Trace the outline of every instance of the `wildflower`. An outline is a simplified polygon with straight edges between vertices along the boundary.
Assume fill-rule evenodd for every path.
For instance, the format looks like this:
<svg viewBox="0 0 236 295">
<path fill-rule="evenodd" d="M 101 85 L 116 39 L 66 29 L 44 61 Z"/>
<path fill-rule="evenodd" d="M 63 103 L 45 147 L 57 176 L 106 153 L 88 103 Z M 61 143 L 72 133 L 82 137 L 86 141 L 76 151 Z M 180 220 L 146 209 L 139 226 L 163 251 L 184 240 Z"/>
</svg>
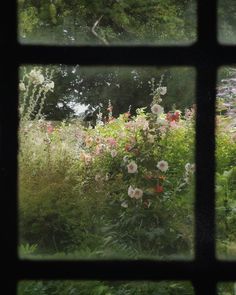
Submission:
<svg viewBox="0 0 236 295">
<path fill-rule="evenodd" d="M 166 172 L 168 169 L 168 162 L 167 162 L 163 160 L 161 161 L 159 161 L 157 165 L 157 168 L 163 172 Z"/>
<path fill-rule="evenodd" d="M 171 121 L 170 123 L 170 127 L 174 128 L 178 128 L 178 124 L 177 126 L 176 121 Z"/>
<path fill-rule="evenodd" d="M 163 186 L 159 185 L 157 185 L 155 189 L 155 190 L 157 193 L 161 193 L 165 190 L 163 190 Z"/>
<path fill-rule="evenodd" d="M 189 163 L 188 162 L 185 166 L 185 170 L 188 171 L 190 170 L 191 164 Z"/>
<path fill-rule="evenodd" d="M 143 195 L 143 191 L 141 189 L 137 188 L 135 188 L 133 192 L 133 198 L 138 199 L 142 198 Z"/>
<path fill-rule="evenodd" d="M 137 171 L 138 166 L 137 165 L 133 160 L 132 162 L 131 162 L 127 165 L 128 171 L 128 173 L 136 173 Z"/>
<path fill-rule="evenodd" d="M 54 129 L 52 125 L 50 124 L 48 124 L 47 129 L 47 133 L 50 134 L 52 133 Z"/>
<path fill-rule="evenodd" d="M 149 129 L 149 123 L 146 119 L 142 117 L 138 117 L 136 120 L 135 125 L 136 123 L 136 127 L 140 128 L 145 131 Z"/>
<path fill-rule="evenodd" d="M 112 158 L 116 157 L 117 155 L 117 151 L 116 150 L 112 150 L 111 153 Z"/>
<path fill-rule="evenodd" d="M 33 69 L 29 74 L 29 78 L 32 82 L 34 84 L 43 84 L 44 80 L 44 76 L 41 74 L 40 70 L 37 70 Z"/>
<path fill-rule="evenodd" d="M 117 145 L 117 141 L 113 138 L 107 138 L 107 143 L 112 147 L 116 147 Z"/>
<path fill-rule="evenodd" d="M 180 118 L 180 112 L 176 111 L 175 113 L 168 112 L 166 116 L 167 121 L 172 122 L 178 122 Z"/>
<path fill-rule="evenodd" d="M 48 83 L 44 86 L 44 90 L 47 92 L 48 91 L 53 91 L 55 85 L 53 81 L 52 81 Z"/>
<path fill-rule="evenodd" d="M 25 85 L 22 81 L 20 84 L 19 82 L 19 87 L 20 91 L 25 91 L 26 89 Z"/>
<path fill-rule="evenodd" d="M 96 147 L 95 154 L 98 155 L 100 155 L 103 151 L 104 153 L 105 147 L 106 146 L 102 144 L 98 144 Z"/>
<path fill-rule="evenodd" d="M 187 173 L 194 173 L 195 171 L 195 164 L 192 164 L 188 163 L 185 165 L 185 169 Z"/>
<path fill-rule="evenodd" d="M 167 92 L 167 87 L 159 87 L 158 89 L 160 94 L 163 95 L 165 95 Z"/>
<path fill-rule="evenodd" d="M 163 107 L 157 104 L 153 104 L 155 105 L 152 105 L 151 110 L 153 114 L 159 115 L 163 113 L 164 111 Z"/>
<path fill-rule="evenodd" d="M 128 203 L 125 201 L 121 203 L 121 207 L 126 208 L 128 208 Z"/>
<path fill-rule="evenodd" d="M 132 199 L 134 196 L 134 188 L 130 185 L 128 189 L 128 194 Z"/>
</svg>

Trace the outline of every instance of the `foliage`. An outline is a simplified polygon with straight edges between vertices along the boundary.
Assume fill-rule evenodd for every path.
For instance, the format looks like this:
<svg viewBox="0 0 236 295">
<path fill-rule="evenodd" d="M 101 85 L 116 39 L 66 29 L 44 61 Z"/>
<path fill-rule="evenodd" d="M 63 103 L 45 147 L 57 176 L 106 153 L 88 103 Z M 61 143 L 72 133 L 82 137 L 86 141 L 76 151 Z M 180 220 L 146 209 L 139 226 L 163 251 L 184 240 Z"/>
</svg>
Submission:
<svg viewBox="0 0 236 295">
<path fill-rule="evenodd" d="M 91 68 L 78 66 L 70 67 L 63 65 L 56 66 L 38 67 L 27 66 L 20 68 L 20 74 L 21 82 L 33 70 L 40 71 L 46 80 L 47 73 L 51 73 L 55 86 L 52 91 L 47 92 L 42 111 L 44 118 L 48 120 L 58 120 L 68 119 L 75 116 L 75 111 L 72 105 L 81 104 L 88 106 L 95 110 L 99 104 L 103 104 L 102 112 L 105 112 L 109 97 L 114 108 L 114 115 L 116 116 L 127 111 L 127 106 L 132 105 L 131 112 L 134 115 L 136 109 L 150 104 L 152 99 L 150 95 L 154 84 L 155 88 L 160 80 L 167 86 L 169 90 L 162 105 L 167 109 L 171 109 L 173 104 L 176 103 L 176 108 L 184 111 L 185 108 L 191 106 L 194 100 L 194 89 L 195 71 L 190 68 L 169 68 L 141 67 L 130 68 L 128 67 L 95 67 Z M 22 105 L 24 91 L 21 91 L 20 99 Z M 177 97 L 181 97 L 180 101 Z"/>
<path fill-rule="evenodd" d="M 34 281 L 30 282 L 26 281 L 20 283 L 18 287 L 18 295 L 48 295 L 55 294 L 65 295 L 70 294 L 93 295 L 141 295 L 145 294 L 152 295 L 158 294 L 163 295 L 190 295 L 194 293 L 192 287 L 189 283 L 183 282 L 162 282 L 158 283 L 150 282 L 106 282 L 92 281 L 88 282 L 66 281 L 48 281 L 50 282 L 40 281 L 36 282 Z"/>
<path fill-rule="evenodd" d="M 193 41 L 195 34 L 195 2 L 192 0 L 181 1 L 171 0 L 156 0 L 148 1 L 138 0 L 103 1 L 105 0 L 89 1 L 60 0 L 51 2 L 44 0 L 38 2 L 32 1 L 25 1 L 19 0 L 19 19 L 21 24 L 20 29 L 20 34 L 22 41 L 27 40 L 27 42 L 49 42 L 67 44 L 86 43 L 103 43 L 107 44 L 112 43 L 130 42 L 139 43 L 160 42 Z"/>
</svg>

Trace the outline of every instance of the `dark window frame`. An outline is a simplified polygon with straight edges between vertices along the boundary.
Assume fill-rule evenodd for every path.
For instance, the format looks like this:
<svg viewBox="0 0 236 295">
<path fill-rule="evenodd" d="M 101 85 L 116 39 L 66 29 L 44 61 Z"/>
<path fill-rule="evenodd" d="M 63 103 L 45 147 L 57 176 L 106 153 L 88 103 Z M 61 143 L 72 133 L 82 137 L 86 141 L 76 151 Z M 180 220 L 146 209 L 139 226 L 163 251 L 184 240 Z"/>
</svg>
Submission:
<svg viewBox="0 0 236 295">
<path fill-rule="evenodd" d="M 216 285 L 218 281 L 236 281 L 236 262 L 218 260 L 215 255 L 215 198 L 214 185 L 215 163 L 215 105 L 217 68 L 223 65 L 231 65 L 236 63 L 236 45 L 222 45 L 217 42 L 217 0 L 198 0 L 198 19 L 197 40 L 193 45 L 187 46 L 83 46 L 76 47 L 25 45 L 19 44 L 17 40 L 17 6 L 16 1 L 2 1 L 1 8 L 7 18 L 1 18 L 1 45 L 0 122 L 0 149 L 1 209 L 0 219 L 1 229 L 1 268 L 3 272 L 1 276 L 1 289 L 10 294 L 15 294 L 18 280 L 26 280 L 86 279 L 111 280 L 189 280 L 193 283 L 196 295 L 211 295 L 216 294 Z M 197 71 L 197 85 L 196 89 L 197 107 L 196 134 L 196 161 L 197 165 L 196 176 L 195 225 L 195 258 L 191 261 L 156 261 L 152 260 L 122 261 L 40 261 L 19 260 L 17 253 L 18 230 L 17 201 L 17 159 L 18 143 L 17 139 L 18 119 L 18 69 L 20 64 L 53 64 L 108 65 L 194 66 Z"/>
</svg>

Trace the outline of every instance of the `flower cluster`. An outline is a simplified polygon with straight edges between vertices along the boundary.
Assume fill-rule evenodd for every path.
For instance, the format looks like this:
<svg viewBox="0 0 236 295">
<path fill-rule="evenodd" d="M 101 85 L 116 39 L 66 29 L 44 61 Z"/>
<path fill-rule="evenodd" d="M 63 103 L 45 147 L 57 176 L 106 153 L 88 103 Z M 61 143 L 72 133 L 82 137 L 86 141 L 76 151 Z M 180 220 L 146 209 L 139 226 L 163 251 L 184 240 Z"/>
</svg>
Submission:
<svg viewBox="0 0 236 295">
<path fill-rule="evenodd" d="M 167 91 L 166 87 L 159 87 L 155 92 L 155 97 L 151 105 L 151 112 L 146 114 L 145 109 L 137 109 L 137 116 L 120 116 L 116 119 L 112 115 L 113 108 L 110 101 L 107 109 L 108 115 L 103 117 L 108 118 L 103 124 L 99 124 L 93 129 L 88 130 L 84 140 L 84 148 L 80 153 L 80 160 L 86 165 L 87 169 L 95 169 L 95 181 L 101 183 L 105 181 L 109 182 L 121 179 L 126 187 L 126 192 L 120 200 L 122 208 L 129 208 L 134 203 L 138 204 L 147 209 L 153 206 L 158 198 L 163 197 L 170 194 L 170 191 L 178 188 L 178 182 L 175 189 L 170 183 L 175 168 L 166 156 L 165 158 L 166 141 L 178 125 L 180 127 L 188 121 L 182 119 L 180 111 L 164 113 L 164 108 L 159 104 L 161 100 L 161 95 L 165 95 Z M 189 177 L 194 169 L 192 164 L 187 164 L 185 168 L 186 173 L 185 177 Z M 99 122 L 102 121 L 103 115 L 99 110 Z"/>
</svg>

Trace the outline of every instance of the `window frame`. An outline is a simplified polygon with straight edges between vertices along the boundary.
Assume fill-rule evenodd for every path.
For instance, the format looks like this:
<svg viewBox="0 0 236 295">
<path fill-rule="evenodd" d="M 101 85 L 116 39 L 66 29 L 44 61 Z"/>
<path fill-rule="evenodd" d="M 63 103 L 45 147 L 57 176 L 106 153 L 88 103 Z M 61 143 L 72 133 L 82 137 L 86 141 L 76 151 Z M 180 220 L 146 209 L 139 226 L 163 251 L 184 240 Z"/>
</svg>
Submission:
<svg viewBox="0 0 236 295">
<path fill-rule="evenodd" d="M 216 285 L 218 281 L 236 281 L 236 261 L 217 260 L 215 252 L 215 193 L 214 189 L 215 173 L 215 106 L 217 69 L 223 65 L 231 65 L 236 63 L 236 45 L 226 45 L 217 43 L 217 0 L 198 0 L 197 17 L 197 40 L 193 45 L 183 46 L 94 46 L 72 46 L 28 45 L 19 44 L 17 40 L 17 1 L 4 1 L 1 6 L 6 18 L 1 19 L 2 36 L 1 41 L 2 57 L 0 93 L 1 97 L 0 104 L 0 175 L 2 192 L 0 221 L 1 226 L 1 267 L 4 272 L 1 278 L 1 286 L 9 294 L 16 294 L 17 284 L 20 280 L 54 280 L 58 279 L 99 280 L 190 280 L 193 284 L 196 295 L 216 295 Z M 17 182 L 18 122 L 18 69 L 21 64 L 77 64 L 90 66 L 95 65 L 115 65 L 194 66 L 197 71 L 196 91 L 197 105 L 196 132 L 196 186 L 194 211 L 195 215 L 195 258 L 190 261 L 181 260 L 173 261 L 140 260 L 136 261 L 127 260 L 59 261 L 34 261 L 19 259 L 17 252 L 18 232 Z"/>
</svg>

